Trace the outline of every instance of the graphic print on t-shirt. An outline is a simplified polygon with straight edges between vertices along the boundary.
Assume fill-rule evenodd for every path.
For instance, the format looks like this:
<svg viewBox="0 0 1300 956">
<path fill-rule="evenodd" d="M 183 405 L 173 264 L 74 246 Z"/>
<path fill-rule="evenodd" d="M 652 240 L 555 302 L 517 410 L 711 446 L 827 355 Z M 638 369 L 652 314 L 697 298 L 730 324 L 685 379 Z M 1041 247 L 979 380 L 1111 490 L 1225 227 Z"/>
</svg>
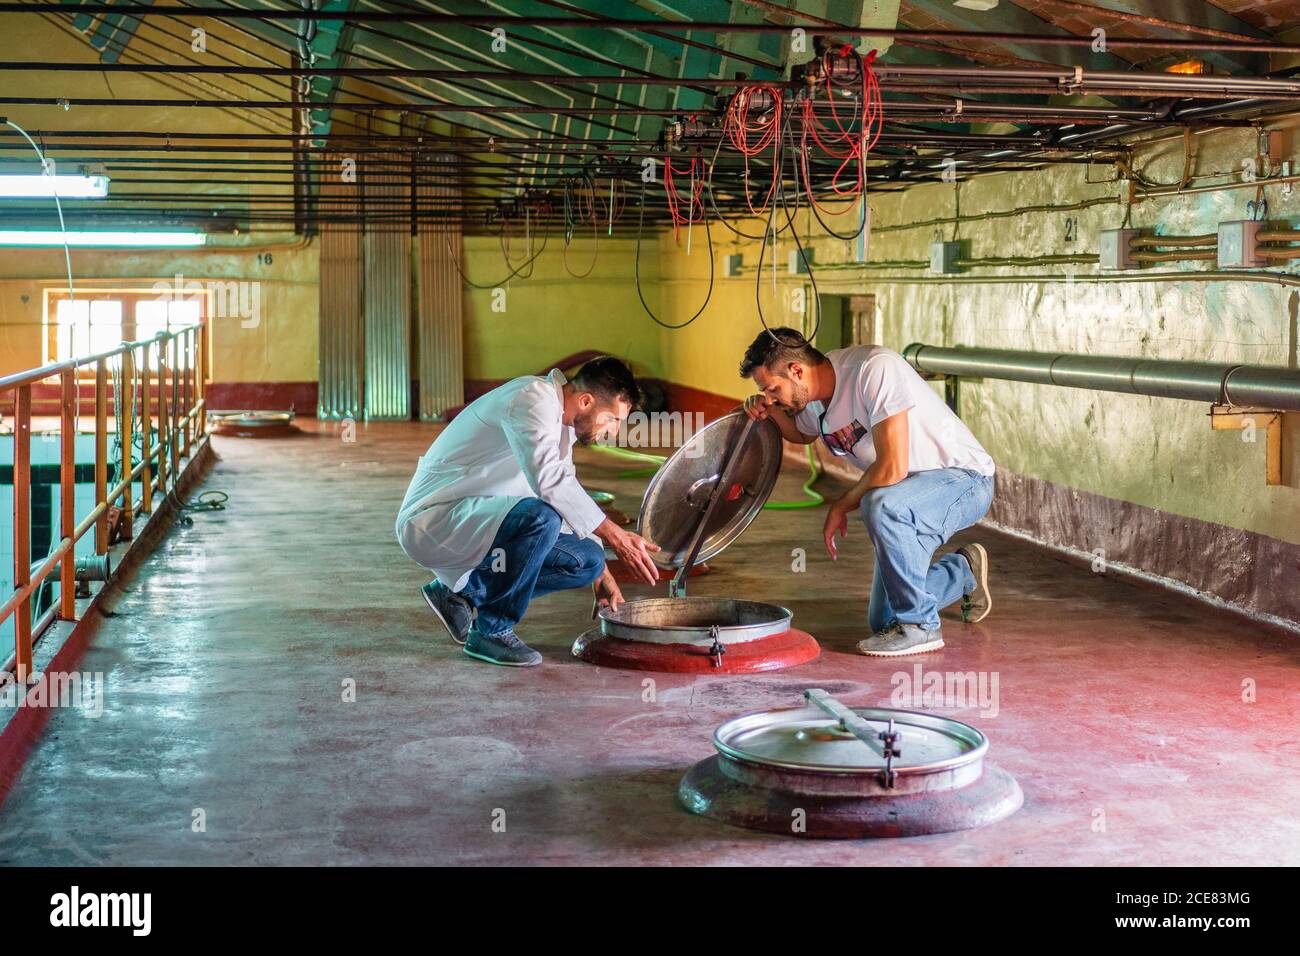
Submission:
<svg viewBox="0 0 1300 956">
<path fill-rule="evenodd" d="M 850 455 L 854 446 L 866 435 L 867 429 L 855 418 L 850 424 L 830 434 L 823 433 L 822 438 L 834 454 L 842 456 Z"/>
</svg>

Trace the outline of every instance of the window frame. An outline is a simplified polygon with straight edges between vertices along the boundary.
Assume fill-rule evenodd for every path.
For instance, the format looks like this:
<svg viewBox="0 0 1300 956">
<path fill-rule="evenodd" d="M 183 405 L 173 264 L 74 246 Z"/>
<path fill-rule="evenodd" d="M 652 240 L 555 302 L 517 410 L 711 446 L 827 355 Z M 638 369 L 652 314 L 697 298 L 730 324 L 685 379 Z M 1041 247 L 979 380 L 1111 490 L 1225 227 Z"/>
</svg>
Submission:
<svg viewBox="0 0 1300 956">
<path fill-rule="evenodd" d="M 123 287 L 84 286 L 75 290 L 75 299 L 79 301 L 120 301 L 122 305 L 122 317 L 123 341 L 135 341 L 136 305 L 142 301 L 156 301 L 169 298 L 173 295 L 170 291 L 159 292 L 156 282 L 146 285 Z M 48 286 L 43 289 L 42 322 L 42 352 L 43 364 L 51 364 L 72 357 L 80 358 L 85 356 L 59 356 L 59 326 L 57 318 L 58 302 L 74 299 L 67 286 Z M 199 321 L 207 325 L 206 348 L 199 365 L 210 380 L 213 349 L 211 338 L 212 327 L 208 320 L 211 313 L 211 290 L 197 289 L 186 289 L 183 299 L 196 299 L 199 303 Z M 78 369 L 79 378 L 95 378 L 94 366 L 84 366 Z M 131 336 L 125 335 L 129 328 Z"/>
</svg>

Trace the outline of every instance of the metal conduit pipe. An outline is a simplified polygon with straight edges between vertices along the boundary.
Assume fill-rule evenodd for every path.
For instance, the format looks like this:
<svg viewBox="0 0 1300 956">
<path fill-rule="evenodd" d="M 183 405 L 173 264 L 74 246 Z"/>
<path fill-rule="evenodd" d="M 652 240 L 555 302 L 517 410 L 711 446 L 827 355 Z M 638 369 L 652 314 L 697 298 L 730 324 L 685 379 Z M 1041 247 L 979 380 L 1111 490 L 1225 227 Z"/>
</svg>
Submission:
<svg viewBox="0 0 1300 956">
<path fill-rule="evenodd" d="M 903 351 L 904 358 L 919 371 L 957 376 L 990 378 L 1181 399 L 1241 407 L 1248 406 L 1300 412 L 1300 370 L 1277 367 L 1146 359 L 1139 357 L 1098 356 L 967 347 L 947 348 L 914 342 Z"/>
</svg>

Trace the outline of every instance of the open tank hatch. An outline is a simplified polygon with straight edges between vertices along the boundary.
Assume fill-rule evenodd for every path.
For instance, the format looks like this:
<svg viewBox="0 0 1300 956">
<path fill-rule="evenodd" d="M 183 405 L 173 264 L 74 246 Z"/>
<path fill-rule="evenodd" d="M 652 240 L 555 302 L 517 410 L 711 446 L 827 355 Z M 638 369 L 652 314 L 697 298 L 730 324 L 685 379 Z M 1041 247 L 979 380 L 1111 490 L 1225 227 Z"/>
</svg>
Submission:
<svg viewBox="0 0 1300 956">
<path fill-rule="evenodd" d="M 821 649 L 811 635 L 792 627 L 792 612 L 778 605 L 727 597 L 685 596 L 686 580 L 691 567 L 714 557 L 736 540 L 762 509 L 776 482 L 783 446 L 779 430 L 769 421 L 753 421 L 739 408 L 702 428 L 667 460 L 646 488 L 637 530 L 663 550 L 653 556 L 659 565 L 677 570 L 667 597 L 624 602 L 617 612 L 601 611 L 599 624 L 582 634 L 574 643 L 573 654 L 591 663 L 633 669 L 674 672 L 748 673 L 780 669 L 816 659 Z"/>
</svg>

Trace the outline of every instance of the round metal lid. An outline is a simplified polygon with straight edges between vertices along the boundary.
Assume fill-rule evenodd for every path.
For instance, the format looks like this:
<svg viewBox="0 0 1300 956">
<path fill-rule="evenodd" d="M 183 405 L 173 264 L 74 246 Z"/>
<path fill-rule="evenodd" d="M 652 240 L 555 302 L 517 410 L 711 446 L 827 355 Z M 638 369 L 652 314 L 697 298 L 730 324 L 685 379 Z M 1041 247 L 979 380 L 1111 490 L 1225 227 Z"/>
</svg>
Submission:
<svg viewBox="0 0 1300 956">
<path fill-rule="evenodd" d="M 614 613 L 604 607 L 599 614 L 602 634 L 627 640 L 709 646 L 713 643 L 713 627 L 717 628 L 717 640 L 723 644 L 737 644 L 788 632 L 793 614 L 784 607 L 766 603 L 715 597 L 679 597 L 675 598 L 656 598 L 624 602 Z"/>
<path fill-rule="evenodd" d="M 724 755 L 743 762 L 803 772 L 848 773 L 878 773 L 886 762 L 874 749 L 841 728 L 839 722 L 816 706 L 773 710 L 747 714 L 725 722 L 714 733 L 714 746 Z M 943 773 L 983 759 L 989 745 L 986 736 L 970 725 L 938 715 L 882 708 L 856 707 L 850 710 L 880 730 L 885 730 L 892 717 L 896 731 L 901 731 L 901 756 L 893 760 L 893 768 L 901 774 Z"/>
<path fill-rule="evenodd" d="M 742 433 L 748 417 L 740 408 L 702 427 L 659 468 L 645 492 L 636 531 L 662 549 L 652 555 L 657 564 L 667 568 L 678 568 L 687 561 L 693 536 L 732 449 Z M 710 515 L 695 563 L 707 561 L 728 547 L 754 519 L 773 490 L 780 468 L 783 444 L 779 430 L 771 421 L 755 421 L 735 462 L 727 485 Z"/>
<path fill-rule="evenodd" d="M 241 410 L 223 411 L 209 411 L 208 419 L 223 425 L 237 425 L 247 427 L 261 427 L 287 424 L 293 420 L 295 414 L 291 411 Z"/>
</svg>

